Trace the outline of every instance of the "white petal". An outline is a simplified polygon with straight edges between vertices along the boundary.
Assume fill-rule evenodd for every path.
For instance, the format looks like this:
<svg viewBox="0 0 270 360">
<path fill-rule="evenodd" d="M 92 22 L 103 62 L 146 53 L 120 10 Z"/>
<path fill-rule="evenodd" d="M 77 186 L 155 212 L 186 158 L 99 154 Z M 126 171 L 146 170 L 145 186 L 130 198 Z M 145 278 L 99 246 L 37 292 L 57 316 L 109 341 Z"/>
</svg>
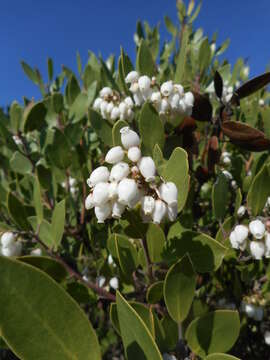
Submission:
<svg viewBox="0 0 270 360">
<path fill-rule="evenodd" d="M 265 233 L 265 225 L 261 222 L 263 221 L 257 220 L 252 220 L 254 221 L 250 222 L 249 227 L 250 231 L 255 238 L 258 239 L 262 239 Z"/>
<path fill-rule="evenodd" d="M 147 182 L 150 182 L 154 180 L 155 179 L 156 169 L 155 164 L 152 158 L 150 156 L 148 157 L 143 157 L 139 160 L 138 164 L 140 172 Z"/>
<path fill-rule="evenodd" d="M 129 166 L 126 162 L 120 162 L 118 163 L 112 167 L 110 175 L 110 178 L 109 178 L 111 182 L 118 182 L 127 177 L 128 176 L 130 171 Z"/>
<path fill-rule="evenodd" d="M 127 155 L 129 159 L 133 162 L 138 162 L 140 160 L 141 156 L 141 151 L 139 147 L 135 146 L 134 146 L 130 148 L 129 147 L 128 153 Z"/>
<path fill-rule="evenodd" d="M 112 148 L 107 152 L 105 159 L 106 162 L 111 164 L 115 164 L 123 160 L 125 154 L 123 148 L 120 146 L 116 146 Z"/>
<path fill-rule="evenodd" d="M 131 147 L 135 146 L 139 146 L 140 142 L 140 139 L 138 135 L 135 131 L 131 130 L 128 126 L 120 129 L 121 139 L 122 145 L 123 143 L 124 148 L 128 149 Z"/>
<path fill-rule="evenodd" d="M 99 183 L 94 187 L 93 194 L 93 201 L 95 205 L 100 206 L 104 205 L 109 199 L 109 183 L 107 183 L 101 182 L 103 183 Z"/>
<path fill-rule="evenodd" d="M 104 166 L 100 166 L 93 171 L 87 181 L 88 186 L 91 187 L 95 186 L 97 183 L 102 182 L 107 182 L 109 179 L 110 174 L 108 168 Z"/>
</svg>

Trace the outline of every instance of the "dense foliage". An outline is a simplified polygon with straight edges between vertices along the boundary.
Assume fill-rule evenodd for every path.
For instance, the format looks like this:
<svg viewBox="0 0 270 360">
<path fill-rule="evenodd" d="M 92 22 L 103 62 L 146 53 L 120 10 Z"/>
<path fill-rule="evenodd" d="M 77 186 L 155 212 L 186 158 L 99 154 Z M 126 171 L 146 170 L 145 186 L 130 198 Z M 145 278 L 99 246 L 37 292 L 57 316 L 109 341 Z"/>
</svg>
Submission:
<svg viewBox="0 0 270 360">
<path fill-rule="evenodd" d="M 83 68 L 78 54 L 78 74 L 64 66 L 61 73 L 55 77 L 52 60 L 48 58 L 48 83 L 44 82 L 39 71 L 22 62 L 23 71 L 40 89 L 42 97 L 38 102 L 24 98 L 24 105 L 13 102 L 7 112 L 2 111 L 0 118 L 0 300 L 0 359 L 16 358 L 29 360 L 56 359 L 77 359 L 81 360 L 118 359 L 138 360 L 187 359 L 227 360 L 240 359 L 268 359 L 270 351 L 270 265 L 270 118 L 269 93 L 266 87 L 270 80 L 270 72 L 248 81 L 249 69 L 242 57 L 233 66 L 220 57 L 229 45 L 229 40 L 219 46 L 216 34 L 210 39 L 199 29 L 193 29 L 193 23 L 200 11 L 200 5 L 191 0 L 186 6 L 181 0 L 177 2 L 179 26 L 164 18 L 171 40 L 160 45 L 159 26 L 152 28 L 146 23 L 138 22 L 134 38 L 137 51 L 136 66 L 122 48 L 118 61 L 111 55 L 106 61 L 90 52 L 88 62 Z"/>
</svg>

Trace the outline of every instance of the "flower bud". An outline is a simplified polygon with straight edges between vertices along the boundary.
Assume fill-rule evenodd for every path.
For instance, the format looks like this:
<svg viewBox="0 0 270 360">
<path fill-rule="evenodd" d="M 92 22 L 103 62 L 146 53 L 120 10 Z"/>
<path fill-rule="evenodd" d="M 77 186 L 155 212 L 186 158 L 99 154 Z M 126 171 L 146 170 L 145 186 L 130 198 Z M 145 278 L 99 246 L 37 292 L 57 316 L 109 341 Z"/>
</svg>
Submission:
<svg viewBox="0 0 270 360">
<path fill-rule="evenodd" d="M 122 147 L 120 146 L 114 146 L 116 147 L 112 147 L 107 153 L 105 159 L 106 162 L 110 164 L 115 164 L 123 160 L 124 156 L 124 151 Z"/>
<path fill-rule="evenodd" d="M 90 176 L 87 180 L 87 183 L 90 188 L 95 186 L 97 183 L 102 182 L 107 182 L 109 179 L 110 174 L 108 168 L 104 166 L 100 166 L 93 171 Z"/>
<path fill-rule="evenodd" d="M 138 193 L 138 189 L 137 184 L 135 180 L 126 178 L 126 179 L 121 180 L 118 186 L 118 201 L 123 204 L 126 205 L 127 205 L 136 197 Z"/>
<path fill-rule="evenodd" d="M 97 283 L 99 287 L 103 287 L 106 281 L 106 278 L 103 276 L 98 276 L 96 280 L 97 280 Z"/>
<path fill-rule="evenodd" d="M 141 151 L 139 147 L 134 146 L 134 147 L 129 148 L 127 156 L 128 156 L 129 160 L 133 161 L 131 162 L 136 162 L 140 160 L 141 156 Z"/>
<path fill-rule="evenodd" d="M 122 145 L 123 143 L 124 148 L 128 149 L 134 146 L 139 146 L 140 142 L 140 139 L 137 133 L 129 128 L 128 126 L 127 126 L 120 129 L 121 139 Z"/>
<path fill-rule="evenodd" d="M 187 110 L 187 106 L 185 102 L 184 103 L 184 99 L 180 99 L 178 107 L 178 111 L 182 114 L 185 114 Z"/>
<path fill-rule="evenodd" d="M 125 82 L 128 83 L 133 83 L 138 81 L 139 77 L 139 75 L 137 71 L 132 71 L 128 73 L 125 79 Z"/>
<path fill-rule="evenodd" d="M 270 331 L 265 331 L 264 336 L 265 343 L 270 346 Z"/>
<path fill-rule="evenodd" d="M 236 240 L 238 244 L 241 244 L 247 239 L 248 235 L 248 228 L 246 226 L 242 225 L 237 225 L 234 230 L 236 236 Z"/>
<path fill-rule="evenodd" d="M 3 247 L 8 247 L 14 243 L 15 241 L 15 237 L 14 233 L 10 232 L 5 232 L 4 234 L 3 232 L 1 239 L 1 243 Z"/>
<path fill-rule="evenodd" d="M 177 358 L 173 355 L 171 355 L 167 353 L 163 353 L 162 357 L 163 355 L 163 360 L 177 360 Z"/>
<path fill-rule="evenodd" d="M 128 108 L 126 115 L 126 120 L 130 121 L 133 120 L 134 116 L 134 113 L 132 109 Z M 121 120 L 125 120 L 123 118 L 122 119 L 120 115 Z"/>
<path fill-rule="evenodd" d="M 33 256 L 41 256 L 42 254 L 42 250 L 39 248 L 35 248 L 37 249 L 33 249 L 30 254 Z"/>
<path fill-rule="evenodd" d="M 85 208 L 88 210 L 92 209 L 95 205 L 95 204 L 93 200 L 93 193 L 91 193 L 86 197 L 85 202 Z"/>
<path fill-rule="evenodd" d="M 162 95 L 167 97 L 171 95 L 174 89 L 173 82 L 171 81 L 166 81 L 168 82 L 164 82 L 161 86 L 160 90 Z"/>
<path fill-rule="evenodd" d="M 139 188 L 136 195 L 132 200 L 130 200 L 128 204 L 127 203 L 129 209 L 133 209 L 138 203 L 140 201 L 143 194 L 141 190 L 140 192 Z"/>
<path fill-rule="evenodd" d="M 145 93 L 146 91 L 147 93 L 150 88 L 151 84 L 151 79 L 147 76 L 145 75 L 140 77 L 139 76 L 138 83 L 140 91 L 144 93 Z"/>
<path fill-rule="evenodd" d="M 167 208 L 167 214 L 169 221 L 173 221 L 172 222 L 176 220 L 178 213 L 178 208 L 177 203 L 173 205 L 168 205 Z"/>
<path fill-rule="evenodd" d="M 114 201 L 112 204 L 112 217 L 116 219 L 122 218 L 121 217 L 125 209 L 125 205 L 120 203 L 119 201 Z"/>
<path fill-rule="evenodd" d="M 101 182 L 103 183 L 99 183 L 94 187 L 93 194 L 93 201 L 96 206 L 100 206 L 106 203 L 109 199 L 109 183 Z"/>
<path fill-rule="evenodd" d="M 15 242 L 6 247 L 2 247 L 1 252 L 3 256 L 7 257 L 20 256 L 22 248 L 22 244 L 19 242 Z"/>
<path fill-rule="evenodd" d="M 167 211 L 167 207 L 165 203 L 161 200 L 156 200 L 154 210 L 152 215 L 153 221 L 154 223 L 159 224 L 165 216 Z"/>
<path fill-rule="evenodd" d="M 265 251 L 265 247 L 264 243 L 256 241 L 251 241 L 250 244 L 250 251 L 252 256 L 257 260 L 261 260 L 264 255 Z"/>
<path fill-rule="evenodd" d="M 129 166 L 127 163 L 123 162 L 120 162 L 118 163 L 112 167 L 109 180 L 112 182 L 116 181 L 117 182 L 118 182 L 127 177 L 130 171 Z"/>
<path fill-rule="evenodd" d="M 231 164 L 231 160 L 230 157 L 226 156 L 222 158 L 222 163 L 225 165 L 230 165 Z"/>
<path fill-rule="evenodd" d="M 230 234 L 230 237 L 229 237 L 231 245 L 233 249 L 239 249 L 239 243 L 237 241 L 237 236 L 235 232 L 236 231 L 232 231 Z"/>
<path fill-rule="evenodd" d="M 229 171 L 225 170 L 223 170 L 222 173 L 228 180 L 232 180 L 233 179 L 232 175 Z"/>
<path fill-rule="evenodd" d="M 99 94 L 101 98 L 107 97 L 108 96 L 112 96 L 113 94 L 113 90 L 109 87 L 106 87 L 102 88 Z"/>
<path fill-rule="evenodd" d="M 113 265 L 114 263 L 114 262 L 113 258 L 111 254 L 110 253 L 107 260 L 109 265 Z"/>
<path fill-rule="evenodd" d="M 118 183 L 116 182 L 113 182 L 109 183 L 109 199 L 112 200 L 117 198 L 118 196 Z"/>
<path fill-rule="evenodd" d="M 246 211 L 246 207 L 244 206 L 240 206 L 237 211 L 237 216 L 239 217 L 243 217 L 245 215 Z"/>
<path fill-rule="evenodd" d="M 114 106 L 113 102 L 109 102 L 106 108 L 106 112 L 109 116 L 110 115 L 114 107 Z"/>
<path fill-rule="evenodd" d="M 261 222 L 263 221 L 257 220 L 253 220 L 249 225 L 249 229 L 252 235 L 257 239 L 262 239 L 265 233 L 265 225 Z"/>
<path fill-rule="evenodd" d="M 259 103 L 258 101 L 259 105 L 260 106 L 264 106 L 265 104 L 264 99 L 259 99 Z"/>
<path fill-rule="evenodd" d="M 123 101 L 119 104 L 119 110 L 120 114 L 121 114 L 125 115 L 128 109 L 128 105 Z"/>
<path fill-rule="evenodd" d="M 155 164 L 153 160 L 150 156 L 146 157 L 142 157 L 139 161 L 138 164 L 140 172 L 147 182 L 153 181 L 155 180 L 155 176 L 156 170 Z"/>
<path fill-rule="evenodd" d="M 164 114 L 168 111 L 170 107 L 169 103 L 167 99 L 163 99 L 161 100 L 160 109 L 160 113 Z"/>
<path fill-rule="evenodd" d="M 187 106 L 189 107 L 193 107 L 194 103 L 194 96 L 192 92 L 189 92 L 185 93 L 184 97 L 184 101 Z"/>
<path fill-rule="evenodd" d="M 153 197 L 149 196 L 143 196 L 141 200 L 141 208 L 142 210 L 145 215 L 151 215 L 153 213 L 155 206 L 155 199 Z"/>
<path fill-rule="evenodd" d="M 114 109 L 112 109 L 110 117 L 111 117 L 111 120 L 115 121 L 116 119 L 120 117 L 120 112 L 118 107 L 116 106 L 114 107 L 112 108 Z"/>
<path fill-rule="evenodd" d="M 100 107 L 102 100 L 99 96 L 98 98 L 96 98 L 93 104 L 93 109 L 97 111 L 100 110 Z"/>
<path fill-rule="evenodd" d="M 117 277 L 114 277 L 110 279 L 109 283 L 110 287 L 114 289 L 115 290 L 117 290 L 119 287 L 119 281 Z"/>
<path fill-rule="evenodd" d="M 100 110 L 102 114 L 102 116 L 106 115 L 108 104 L 108 102 L 104 100 L 103 99 L 100 105 Z"/>
<path fill-rule="evenodd" d="M 139 86 L 137 82 L 133 83 L 132 83 L 129 89 L 133 94 L 141 94 L 140 89 L 139 91 Z M 136 101 L 135 102 L 136 104 Z"/>
<path fill-rule="evenodd" d="M 159 188 L 159 191 L 161 199 L 165 201 L 169 206 L 177 205 L 178 190 L 176 186 L 173 182 L 168 182 L 166 183 L 162 183 Z"/>
<path fill-rule="evenodd" d="M 248 317 L 253 318 L 255 314 L 255 305 L 251 304 L 243 303 L 242 306 L 243 310 L 247 315 Z"/>
<path fill-rule="evenodd" d="M 111 204 L 108 202 L 100 206 L 95 206 L 95 213 L 97 220 L 98 223 L 104 223 L 105 220 L 110 217 L 111 213 Z"/>
</svg>

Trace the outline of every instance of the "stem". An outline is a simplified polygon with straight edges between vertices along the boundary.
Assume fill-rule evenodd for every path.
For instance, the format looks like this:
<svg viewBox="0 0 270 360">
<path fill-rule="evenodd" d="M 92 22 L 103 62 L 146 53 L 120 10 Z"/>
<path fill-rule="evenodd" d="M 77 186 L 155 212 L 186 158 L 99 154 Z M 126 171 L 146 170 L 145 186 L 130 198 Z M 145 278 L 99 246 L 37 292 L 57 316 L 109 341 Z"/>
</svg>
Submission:
<svg viewBox="0 0 270 360">
<path fill-rule="evenodd" d="M 152 265 L 148 249 L 146 240 L 144 239 L 146 238 L 142 238 L 141 240 L 142 246 L 144 253 L 146 261 L 147 267 L 147 271 L 150 284 L 151 283 L 153 282 L 154 278 L 153 279 Z"/>
</svg>

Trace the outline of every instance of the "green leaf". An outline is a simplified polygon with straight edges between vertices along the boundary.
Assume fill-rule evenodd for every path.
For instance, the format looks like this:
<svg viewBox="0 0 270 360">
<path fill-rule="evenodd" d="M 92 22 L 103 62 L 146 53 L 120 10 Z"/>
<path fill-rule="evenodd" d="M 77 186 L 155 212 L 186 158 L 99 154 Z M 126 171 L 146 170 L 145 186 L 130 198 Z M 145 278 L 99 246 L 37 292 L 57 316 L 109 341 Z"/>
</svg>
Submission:
<svg viewBox="0 0 270 360">
<path fill-rule="evenodd" d="M 52 235 L 54 242 L 54 249 L 57 250 L 57 249 L 60 245 L 64 231 L 65 219 L 65 200 L 63 200 L 56 204 L 56 205 L 53 212 L 52 219 L 52 226 L 51 224 Z"/>
<path fill-rule="evenodd" d="M 47 125 L 45 119 L 47 111 L 47 110 L 43 102 L 37 102 L 37 103 L 29 105 L 26 109 L 24 113 L 24 119 L 23 124 L 24 132 L 27 132 L 35 130 L 40 130 Z"/>
<path fill-rule="evenodd" d="M 12 156 L 10 160 L 10 166 L 13 171 L 17 173 L 24 174 L 31 174 L 32 172 L 32 164 L 30 160 L 19 152 L 17 151 L 15 151 Z"/>
<path fill-rule="evenodd" d="M 237 212 L 242 203 L 242 195 L 241 190 L 239 187 L 236 191 L 235 207 L 234 216 L 237 216 Z"/>
<path fill-rule="evenodd" d="M 158 144 L 157 143 L 154 147 L 153 152 L 153 159 L 154 161 L 159 174 L 163 174 L 166 165 L 166 161 L 163 157 L 163 154 L 161 149 L 160 148 Z"/>
<path fill-rule="evenodd" d="M 143 321 L 140 317 L 132 307 L 122 296 L 118 291 L 116 297 L 118 318 L 119 318 L 120 329 L 127 359 L 128 360 L 162 360 L 162 357 L 154 340 L 150 332 Z"/>
<path fill-rule="evenodd" d="M 118 62 L 118 73 L 119 81 L 123 89 L 126 93 L 129 93 L 129 90 L 127 84 L 125 83 L 125 79 L 128 73 L 132 71 L 133 70 L 133 66 L 131 61 L 128 56 L 128 55 L 125 54 L 121 46 L 119 61 Z"/>
<path fill-rule="evenodd" d="M 53 60 L 50 58 L 47 59 L 48 73 L 48 78 L 50 82 L 53 80 L 53 72 L 54 74 L 53 67 Z"/>
<path fill-rule="evenodd" d="M 137 54 L 137 58 L 136 62 L 137 64 L 137 68 L 140 74 L 147 75 L 151 77 L 155 75 L 156 71 L 156 67 L 150 50 L 145 40 L 141 40 L 141 41 Z"/>
<path fill-rule="evenodd" d="M 188 157 L 186 151 L 180 147 L 176 147 L 168 160 L 163 172 L 162 175 L 166 181 L 170 181 L 174 182 L 177 187 L 178 191 L 178 211 L 182 210 L 186 202 L 188 194 L 190 178 L 188 173 L 189 169 L 188 162 Z"/>
<path fill-rule="evenodd" d="M 81 74 L 82 70 L 82 66 L 81 59 L 79 52 L 77 50 L 76 54 L 77 66 L 79 74 Z"/>
<path fill-rule="evenodd" d="M 80 87 L 78 82 L 75 76 L 73 75 L 72 75 L 69 80 L 66 89 L 66 98 L 69 106 L 71 106 L 80 92 Z"/>
<path fill-rule="evenodd" d="M 19 129 L 22 121 L 22 113 L 23 115 L 22 109 L 19 104 L 15 101 L 11 104 L 10 111 L 10 119 L 12 128 L 16 133 Z"/>
<path fill-rule="evenodd" d="M 37 175 L 36 177 L 35 175 L 34 187 L 33 196 L 34 204 L 36 212 L 37 218 L 39 224 L 42 222 L 43 218 L 43 212 L 42 199 L 40 186 Z"/>
<path fill-rule="evenodd" d="M 46 148 L 46 153 L 48 156 L 51 163 L 57 167 L 61 169 L 67 169 L 70 165 L 72 160 L 71 155 L 71 146 L 67 138 L 63 132 L 57 128 L 54 128 L 53 139 L 52 144 L 49 144 Z"/>
<path fill-rule="evenodd" d="M 181 323 L 187 316 L 189 312 L 195 294 L 196 282 L 196 273 L 194 272 L 192 264 L 188 255 L 186 255 L 170 268 L 166 275 L 164 283 L 164 297 L 166 306 L 170 315 L 177 323 Z"/>
<path fill-rule="evenodd" d="M 269 185 L 270 181 L 270 165 L 266 164 L 263 167 L 257 174 L 254 178 L 249 189 L 247 197 L 247 202 L 248 206 L 251 210 L 253 216 L 257 215 L 261 212 L 265 205 L 267 199 L 270 194 L 270 189 Z"/>
<path fill-rule="evenodd" d="M 176 37 L 178 32 L 177 27 L 176 27 L 168 16 L 164 16 L 166 17 L 164 19 L 167 31 L 171 33 L 174 37 Z"/>
<path fill-rule="evenodd" d="M 25 62 L 23 61 L 21 61 L 21 65 L 25 74 L 26 74 L 29 79 L 37 85 L 39 85 L 39 81 L 37 73 Z"/>
<path fill-rule="evenodd" d="M 27 220 L 27 216 L 28 216 L 26 209 L 19 199 L 10 192 L 8 193 L 7 202 L 8 210 L 9 214 L 14 221 L 18 226 L 20 228 L 24 230 L 29 230 L 30 226 Z"/>
<path fill-rule="evenodd" d="M 73 123 L 79 122 L 83 117 L 87 115 L 88 107 L 90 106 L 92 99 L 89 100 L 88 96 L 84 93 L 83 93 L 78 94 L 78 95 L 73 103 L 70 108 L 70 115 L 73 119 Z M 97 82 L 93 83 L 96 87 L 96 83 Z"/>
<path fill-rule="evenodd" d="M 162 122 L 158 114 L 152 105 L 148 103 L 145 103 L 142 108 L 139 121 L 139 126 L 140 134 L 142 139 L 143 149 L 144 153 L 152 155 L 153 150 L 155 145 L 158 144 L 161 149 L 163 148 L 165 140 L 164 127 Z M 148 135 L 151 134 L 151 136 Z"/>
<path fill-rule="evenodd" d="M 169 239 L 164 250 L 164 257 L 172 260 L 173 261 L 180 258 L 188 253 L 190 257 L 195 270 L 202 273 L 206 272 L 210 272 L 217 269 L 221 264 L 227 250 L 227 248 L 222 245 L 208 235 L 202 233 L 198 233 L 190 231 L 184 231 L 173 238 Z"/>
<path fill-rule="evenodd" d="M 184 28 L 182 35 L 180 50 L 176 61 L 176 68 L 174 81 L 177 83 L 183 83 L 185 76 L 186 63 L 188 48 L 188 44 L 190 32 L 189 26 L 188 28 L 187 24 Z"/>
<path fill-rule="evenodd" d="M 62 282 L 68 275 L 68 274 L 66 270 L 61 263 L 56 260 L 49 257 L 43 256 L 32 256 L 26 255 L 28 256 L 22 256 L 17 259 L 20 261 L 26 263 L 32 266 L 37 268 L 46 273 L 51 277 L 58 282 Z"/>
<path fill-rule="evenodd" d="M 191 322 L 186 331 L 185 335 L 188 345 L 193 352 L 202 357 L 212 353 L 221 352 L 226 352 L 230 350 L 238 338 L 240 329 L 240 323 L 239 316 L 237 311 L 223 310 L 217 310 L 197 318 Z"/>
<path fill-rule="evenodd" d="M 209 355 L 204 359 L 207 360 L 242 360 L 238 358 L 237 358 L 234 356 L 226 354 L 219 353 L 216 353 Z"/>
<path fill-rule="evenodd" d="M 229 191 L 229 186 L 228 181 L 226 177 L 223 173 L 220 173 L 212 189 L 212 203 L 214 214 L 217 220 L 221 220 L 225 217 L 227 207 Z"/>
<path fill-rule="evenodd" d="M 121 130 L 121 128 L 128 126 L 128 123 L 126 121 L 122 120 L 118 120 L 114 125 L 112 131 L 113 146 L 118 146 L 118 145 L 122 146 L 120 130 Z"/>
<path fill-rule="evenodd" d="M 45 245 L 52 249 L 52 248 L 54 244 L 54 239 L 52 235 L 52 231 L 51 224 L 46 220 L 44 218 L 40 224 L 39 229 L 38 228 L 38 221 L 36 216 L 31 216 L 27 218 L 27 219 L 31 225 L 34 231 L 37 232 L 37 230 L 39 230 L 38 233 L 39 237 Z"/>
<path fill-rule="evenodd" d="M 0 306 L 2 310 L 0 320 L 1 335 L 15 354 L 22 359 L 31 359 L 40 360 L 49 359 L 66 360 L 83 359 L 100 360 L 101 356 L 96 334 L 84 313 L 72 298 L 53 280 L 49 276 L 37 269 L 21 262 L 2 257 L 0 257 Z"/>
<path fill-rule="evenodd" d="M 163 247 L 166 241 L 164 233 L 160 226 L 156 224 L 150 223 L 147 230 L 146 237 L 147 244 L 149 255 L 152 263 L 153 262 L 158 262 L 162 261 L 162 255 Z"/>
<path fill-rule="evenodd" d="M 90 108 L 88 114 L 90 122 L 93 128 L 97 134 L 106 146 L 112 146 L 113 144 L 112 133 L 112 129 L 107 120 L 103 119 L 99 113 L 91 109 Z"/>
<path fill-rule="evenodd" d="M 63 95 L 61 93 L 57 93 L 57 92 L 52 95 L 52 102 L 54 110 L 57 114 L 60 114 L 64 108 L 64 102 Z"/>
<path fill-rule="evenodd" d="M 163 295 L 163 281 L 157 281 L 157 282 L 149 286 L 147 290 L 146 298 L 148 303 L 153 304 L 157 303 L 162 299 Z"/>
<path fill-rule="evenodd" d="M 200 73 L 203 74 L 203 73 L 209 66 L 211 59 L 211 51 L 210 46 L 208 40 L 208 38 L 205 38 L 202 42 L 199 50 L 199 54 L 200 64 L 199 62 Z"/>
</svg>

